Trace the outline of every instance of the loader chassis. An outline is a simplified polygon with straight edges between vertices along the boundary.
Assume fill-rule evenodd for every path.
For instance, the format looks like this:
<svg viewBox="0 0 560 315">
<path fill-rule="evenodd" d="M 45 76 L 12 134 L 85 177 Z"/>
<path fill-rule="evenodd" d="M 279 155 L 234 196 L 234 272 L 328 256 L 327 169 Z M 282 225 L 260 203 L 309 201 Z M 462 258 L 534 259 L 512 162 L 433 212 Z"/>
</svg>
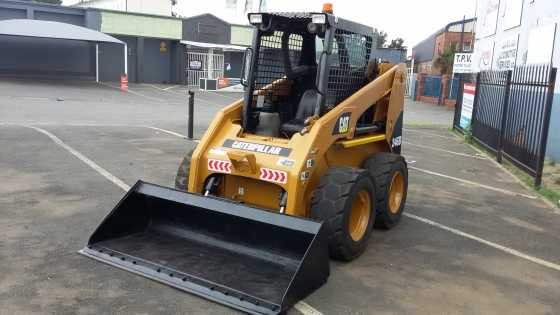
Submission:
<svg viewBox="0 0 560 315">
<path fill-rule="evenodd" d="M 187 153 L 177 172 L 176 190 L 139 181 L 109 214 L 93 234 L 81 254 L 253 314 L 281 314 L 325 283 L 329 275 L 329 257 L 347 261 L 357 258 L 364 252 L 373 227 L 388 229 L 399 223 L 406 199 L 408 176 L 406 162 L 401 155 L 405 65 L 378 64 L 371 52 L 374 37 L 372 28 L 338 18 L 330 13 L 257 13 L 248 16 L 255 29 L 253 43 L 247 54 L 242 82 L 246 85 L 244 97 L 219 111 L 194 151 Z"/>
</svg>

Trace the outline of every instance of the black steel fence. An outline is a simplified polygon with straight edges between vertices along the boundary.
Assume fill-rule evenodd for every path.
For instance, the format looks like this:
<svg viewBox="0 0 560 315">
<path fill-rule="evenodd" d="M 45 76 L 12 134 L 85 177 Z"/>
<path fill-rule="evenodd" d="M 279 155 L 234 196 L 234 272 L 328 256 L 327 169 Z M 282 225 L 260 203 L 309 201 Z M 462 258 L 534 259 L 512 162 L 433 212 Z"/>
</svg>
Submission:
<svg viewBox="0 0 560 315">
<path fill-rule="evenodd" d="M 498 162 L 505 158 L 515 165 L 535 178 L 535 185 L 541 185 L 543 164 L 545 156 L 556 71 L 551 65 L 531 65 L 518 67 L 509 71 L 491 71 L 481 72 L 477 75 L 475 96 L 471 122 L 472 137 L 479 143 L 496 154 Z M 454 123 L 455 129 L 461 129 L 459 122 L 461 115 L 461 102 L 456 108 Z"/>
</svg>

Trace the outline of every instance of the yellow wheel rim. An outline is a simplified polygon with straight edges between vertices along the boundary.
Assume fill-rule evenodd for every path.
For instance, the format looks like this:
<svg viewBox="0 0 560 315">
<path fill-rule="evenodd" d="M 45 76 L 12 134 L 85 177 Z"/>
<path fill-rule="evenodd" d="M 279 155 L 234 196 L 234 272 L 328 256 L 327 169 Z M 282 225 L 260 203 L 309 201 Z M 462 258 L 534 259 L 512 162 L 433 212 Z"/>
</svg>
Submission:
<svg viewBox="0 0 560 315">
<path fill-rule="evenodd" d="M 401 172 L 397 172 L 393 175 L 390 186 L 388 202 L 389 206 L 389 210 L 392 214 L 396 214 L 399 212 L 404 195 L 404 178 Z"/>
<path fill-rule="evenodd" d="M 349 233 L 352 239 L 357 242 L 361 240 L 366 233 L 371 213 L 371 202 L 370 195 L 368 191 L 362 190 L 358 194 L 352 205 L 349 221 Z"/>
</svg>

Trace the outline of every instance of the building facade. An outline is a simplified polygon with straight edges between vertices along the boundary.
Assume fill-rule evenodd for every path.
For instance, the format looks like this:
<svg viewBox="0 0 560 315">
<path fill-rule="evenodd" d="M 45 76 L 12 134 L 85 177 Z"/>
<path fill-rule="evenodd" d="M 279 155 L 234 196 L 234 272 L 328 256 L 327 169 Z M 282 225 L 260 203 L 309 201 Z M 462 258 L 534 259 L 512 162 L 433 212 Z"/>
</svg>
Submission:
<svg viewBox="0 0 560 315">
<path fill-rule="evenodd" d="M 151 14 L 154 15 L 170 16 L 172 15 L 173 1 L 169 0 L 80 0 L 73 6 L 85 8 L 94 8 L 125 12 Z"/>
<path fill-rule="evenodd" d="M 444 51 L 447 47 L 455 46 L 459 52 L 462 38 L 463 42 L 462 52 L 472 52 L 473 48 L 475 19 L 471 18 L 450 23 L 425 39 L 412 48 L 412 56 L 415 62 L 416 73 L 432 75 L 441 75 L 441 70 L 433 63 Z"/>
<path fill-rule="evenodd" d="M 508 70 L 518 66 L 530 64 L 543 64 L 550 63 L 557 69 L 560 65 L 560 31 L 557 27 L 560 23 L 560 6 L 558 0 L 477 0 L 477 16 L 479 21 L 477 25 L 474 58 L 474 65 L 477 70 Z M 557 78 L 555 87 L 547 149 L 547 155 L 556 161 L 560 161 L 560 135 L 557 131 L 560 126 L 560 79 Z"/>
</svg>

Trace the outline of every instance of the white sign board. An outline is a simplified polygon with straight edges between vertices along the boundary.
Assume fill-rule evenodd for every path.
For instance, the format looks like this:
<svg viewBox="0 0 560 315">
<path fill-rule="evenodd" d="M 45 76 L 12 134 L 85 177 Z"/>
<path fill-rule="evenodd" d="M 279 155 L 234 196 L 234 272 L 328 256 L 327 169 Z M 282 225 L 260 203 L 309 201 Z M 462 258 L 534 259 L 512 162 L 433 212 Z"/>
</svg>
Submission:
<svg viewBox="0 0 560 315">
<path fill-rule="evenodd" d="M 495 65 L 493 69 L 498 71 L 511 70 L 515 67 L 517 55 L 518 43 L 519 35 L 514 35 L 503 39 L 500 41 L 496 48 Z"/>
<path fill-rule="evenodd" d="M 471 53 L 456 53 L 455 56 L 453 68 L 453 72 L 456 73 L 472 73 L 474 72 L 472 68 L 473 54 Z"/>
<path fill-rule="evenodd" d="M 523 6 L 523 0 L 505 0 L 504 7 L 504 13 L 502 23 L 502 30 L 507 30 L 520 25 L 521 23 L 521 18 Z"/>
<path fill-rule="evenodd" d="M 496 32 L 497 23 L 499 10 L 499 0 L 479 0 L 477 5 L 478 9 L 477 15 L 478 19 L 476 32 L 477 38 L 483 38 L 495 34 Z"/>
<path fill-rule="evenodd" d="M 476 84 L 472 83 L 464 83 L 463 95 L 461 112 L 460 123 L 460 128 L 466 129 L 470 124 L 472 119 L 472 115 L 475 95 L 476 89 Z"/>
<path fill-rule="evenodd" d="M 474 64 L 475 72 L 491 70 L 492 69 L 492 65 L 494 49 L 494 41 L 490 39 L 486 39 L 484 40 L 479 40 L 476 42 Z"/>
<path fill-rule="evenodd" d="M 527 59 L 526 64 L 531 64 L 550 63 L 552 59 L 556 30 L 556 22 L 548 25 L 535 28 L 530 31 L 528 40 L 528 44 Z"/>
</svg>

